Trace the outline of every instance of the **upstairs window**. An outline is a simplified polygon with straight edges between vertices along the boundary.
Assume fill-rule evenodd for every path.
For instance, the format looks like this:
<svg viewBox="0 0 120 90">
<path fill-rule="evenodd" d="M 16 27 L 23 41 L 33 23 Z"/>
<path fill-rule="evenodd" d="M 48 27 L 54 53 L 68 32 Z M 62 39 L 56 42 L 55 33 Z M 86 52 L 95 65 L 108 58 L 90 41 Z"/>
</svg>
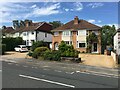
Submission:
<svg viewBox="0 0 120 90">
<path fill-rule="evenodd" d="M 72 32 L 70 31 L 63 31 L 62 34 L 64 36 L 71 36 L 72 34 Z"/>
<path fill-rule="evenodd" d="M 58 36 L 59 34 L 59 32 L 54 32 L 54 36 Z"/>
<path fill-rule="evenodd" d="M 86 36 L 86 30 L 79 30 L 77 33 L 78 36 L 84 36 L 82 35 Z"/>
<path fill-rule="evenodd" d="M 45 33 L 45 37 L 47 37 L 47 33 Z"/>
</svg>

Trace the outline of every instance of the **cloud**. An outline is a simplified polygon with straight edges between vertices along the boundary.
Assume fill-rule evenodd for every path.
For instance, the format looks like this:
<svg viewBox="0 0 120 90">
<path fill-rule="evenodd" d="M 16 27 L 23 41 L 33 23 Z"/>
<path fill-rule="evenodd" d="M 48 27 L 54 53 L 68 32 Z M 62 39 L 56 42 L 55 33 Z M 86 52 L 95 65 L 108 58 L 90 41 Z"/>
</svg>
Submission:
<svg viewBox="0 0 120 90">
<path fill-rule="evenodd" d="M 83 8 L 83 6 L 81 2 L 78 2 L 74 3 L 74 4 L 76 12 L 77 11 L 81 11 Z"/>
<path fill-rule="evenodd" d="M 112 24 L 95 24 L 101 27 L 107 25 L 111 26 L 115 25 L 117 31 L 117 29 L 118 29 L 120 25 L 119 25 L 115 23 L 110 23 Z"/>
<path fill-rule="evenodd" d="M 7 3 L 1 2 L 3 3 L 0 3 L 1 8 L 0 9 L 0 23 L 5 23 L 12 22 L 12 21 L 17 19 L 18 20 L 23 20 L 27 18 L 33 17 L 34 15 L 34 17 L 46 15 L 56 14 L 60 13 L 59 8 L 60 10 L 60 3 L 51 3 L 50 5 L 48 4 L 44 5 L 44 2 L 42 6 L 42 7 L 37 6 L 36 4 L 32 4 L 32 5 L 28 3 Z"/>
<path fill-rule="evenodd" d="M 88 7 L 95 8 L 100 7 L 104 5 L 103 3 L 91 3 L 87 5 Z"/>
<path fill-rule="evenodd" d="M 33 7 L 33 10 L 30 10 L 32 11 L 25 16 L 27 19 L 27 17 L 36 16 L 40 16 L 47 15 L 56 14 L 60 13 L 59 9 L 60 7 L 60 3 L 56 3 L 54 4 L 49 6 L 43 7 L 39 8 L 41 7 L 39 7 L 35 5 L 31 7 Z"/>
<path fill-rule="evenodd" d="M 97 24 L 95 23 L 101 23 L 103 21 L 99 20 L 89 19 L 88 22 L 93 23 Z"/>
<path fill-rule="evenodd" d="M 70 9 L 66 9 L 68 8 L 64 9 L 67 13 Z"/>
<path fill-rule="evenodd" d="M 92 19 L 89 19 L 88 22 L 93 23 L 97 22 L 96 21 Z"/>
<path fill-rule="evenodd" d="M 30 7 L 32 8 L 36 8 L 38 6 L 35 4 Z"/>
</svg>

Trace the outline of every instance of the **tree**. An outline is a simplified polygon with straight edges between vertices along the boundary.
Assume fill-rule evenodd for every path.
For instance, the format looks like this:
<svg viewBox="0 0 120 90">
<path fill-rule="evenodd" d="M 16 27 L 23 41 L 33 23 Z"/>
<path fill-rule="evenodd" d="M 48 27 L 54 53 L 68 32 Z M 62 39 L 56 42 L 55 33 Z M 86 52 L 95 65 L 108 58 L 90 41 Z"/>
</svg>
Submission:
<svg viewBox="0 0 120 90">
<path fill-rule="evenodd" d="M 88 42 L 87 48 L 89 53 L 90 52 L 91 54 L 92 45 L 94 42 L 98 42 L 98 38 L 96 34 L 94 33 L 90 33 L 89 37 L 88 35 L 87 38 L 87 44 Z"/>
<path fill-rule="evenodd" d="M 54 29 L 58 27 L 63 25 L 64 24 L 59 21 L 54 21 L 52 22 L 48 22 L 53 25 L 53 29 Z"/>
<path fill-rule="evenodd" d="M 113 46 L 113 38 L 114 34 L 116 31 L 114 24 L 112 27 L 108 25 L 106 25 L 102 27 L 101 38 L 102 42 L 101 40 L 102 46 L 102 53 L 104 53 L 104 51 L 106 48 L 106 46 Z"/>
</svg>

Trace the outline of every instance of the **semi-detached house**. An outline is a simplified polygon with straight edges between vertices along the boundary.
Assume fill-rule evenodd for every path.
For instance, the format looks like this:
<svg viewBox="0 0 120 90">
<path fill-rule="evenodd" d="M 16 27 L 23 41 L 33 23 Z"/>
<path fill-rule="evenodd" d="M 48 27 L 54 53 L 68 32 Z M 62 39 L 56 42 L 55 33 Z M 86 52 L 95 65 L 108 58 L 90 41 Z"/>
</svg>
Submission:
<svg viewBox="0 0 120 90">
<path fill-rule="evenodd" d="M 71 45 L 71 43 L 74 47 L 76 49 L 81 52 L 87 52 L 87 36 L 92 32 L 93 32 L 97 35 L 98 39 L 98 42 L 94 42 L 92 45 L 92 52 L 95 53 L 101 53 L 101 27 L 98 26 L 88 22 L 84 20 L 79 20 L 79 19 L 77 16 L 74 18 L 75 19 L 65 24 L 64 25 L 57 28 L 51 31 L 54 33 L 52 39 L 52 49 L 54 50 L 58 50 L 58 47 L 61 42 L 62 41 L 63 41 L 67 44 Z"/>
<path fill-rule="evenodd" d="M 42 40 L 49 43 L 52 43 L 52 33 L 51 35 L 52 25 L 51 24 L 44 22 L 33 23 L 31 22 L 25 22 L 25 26 L 17 28 L 14 30 L 14 29 L 10 31 L 9 30 L 1 30 L 5 33 L 3 34 L 8 36 L 3 36 L 5 37 L 9 36 L 10 37 L 22 37 L 25 42 L 25 45 L 30 46 L 31 46 L 33 42 L 37 41 L 41 41 Z M 9 31 L 9 33 L 7 32 Z"/>
</svg>

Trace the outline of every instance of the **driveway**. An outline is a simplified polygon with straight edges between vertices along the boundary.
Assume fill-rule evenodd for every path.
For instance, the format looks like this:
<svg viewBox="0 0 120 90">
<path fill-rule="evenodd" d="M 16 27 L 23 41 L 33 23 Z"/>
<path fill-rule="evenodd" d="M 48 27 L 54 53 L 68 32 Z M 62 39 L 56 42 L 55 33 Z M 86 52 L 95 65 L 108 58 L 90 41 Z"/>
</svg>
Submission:
<svg viewBox="0 0 120 90">
<path fill-rule="evenodd" d="M 27 53 L 29 52 L 25 52 L 19 53 L 21 52 L 9 51 L 11 52 L 6 52 L 5 55 L 2 55 L 2 58 L 7 58 L 11 59 L 20 58 L 25 58 Z"/>
<path fill-rule="evenodd" d="M 80 56 L 82 60 L 82 63 L 79 64 L 81 64 L 95 66 L 103 67 L 112 68 L 116 67 L 116 63 L 115 65 L 113 58 L 111 56 L 103 55 L 89 54 L 79 54 L 79 58 Z M 6 54 L 1 56 L 3 57 L 1 58 L 12 59 L 18 59 L 16 60 L 20 59 L 20 62 L 22 59 L 22 61 L 26 58 L 26 54 L 29 52 L 19 53 L 21 52 L 15 52 L 11 51 L 13 52 L 6 52 Z M 27 57 L 27 59 L 29 58 L 31 57 Z"/>
<path fill-rule="evenodd" d="M 97 66 L 103 67 L 112 68 L 116 67 L 116 65 L 112 57 L 110 56 L 104 55 L 90 54 L 79 54 L 79 58 L 80 56 L 83 62 L 82 63 L 86 65 Z"/>
</svg>

